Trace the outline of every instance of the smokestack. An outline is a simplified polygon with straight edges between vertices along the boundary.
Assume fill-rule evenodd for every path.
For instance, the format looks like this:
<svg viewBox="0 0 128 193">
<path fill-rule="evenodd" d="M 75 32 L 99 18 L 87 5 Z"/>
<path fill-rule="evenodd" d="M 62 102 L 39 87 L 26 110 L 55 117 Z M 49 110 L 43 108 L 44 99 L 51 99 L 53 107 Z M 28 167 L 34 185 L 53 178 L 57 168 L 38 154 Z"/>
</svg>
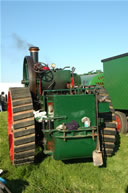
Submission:
<svg viewBox="0 0 128 193">
<path fill-rule="evenodd" d="M 39 47 L 30 47 L 29 49 L 31 57 L 32 56 L 34 63 L 37 63 L 38 61 L 38 51 L 40 50 Z"/>
</svg>

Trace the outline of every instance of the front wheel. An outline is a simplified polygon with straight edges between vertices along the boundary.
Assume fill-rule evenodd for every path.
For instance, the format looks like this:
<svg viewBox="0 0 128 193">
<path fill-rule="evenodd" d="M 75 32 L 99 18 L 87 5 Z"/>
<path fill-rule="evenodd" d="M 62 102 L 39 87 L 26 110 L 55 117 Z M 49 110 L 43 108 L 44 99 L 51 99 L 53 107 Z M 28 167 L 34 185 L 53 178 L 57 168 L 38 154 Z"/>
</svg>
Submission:
<svg viewBox="0 0 128 193">
<path fill-rule="evenodd" d="M 118 111 L 115 112 L 115 113 L 117 125 L 117 128 L 118 132 L 123 133 L 127 133 L 128 131 L 128 126 L 127 119 L 125 113 Z"/>
</svg>

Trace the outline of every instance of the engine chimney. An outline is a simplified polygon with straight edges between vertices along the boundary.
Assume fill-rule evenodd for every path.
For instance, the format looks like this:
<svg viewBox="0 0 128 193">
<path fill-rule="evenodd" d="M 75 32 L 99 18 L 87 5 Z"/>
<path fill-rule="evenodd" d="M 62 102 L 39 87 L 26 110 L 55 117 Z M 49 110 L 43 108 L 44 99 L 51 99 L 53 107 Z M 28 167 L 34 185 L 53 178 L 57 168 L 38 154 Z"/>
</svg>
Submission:
<svg viewBox="0 0 128 193">
<path fill-rule="evenodd" d="M 40 50 L 39 47 L 30 47 L 29 49 L 31 57 L 32 56 L 34 63 L 37 63 L 38 61 L 38 51 Z"/>
</svg>

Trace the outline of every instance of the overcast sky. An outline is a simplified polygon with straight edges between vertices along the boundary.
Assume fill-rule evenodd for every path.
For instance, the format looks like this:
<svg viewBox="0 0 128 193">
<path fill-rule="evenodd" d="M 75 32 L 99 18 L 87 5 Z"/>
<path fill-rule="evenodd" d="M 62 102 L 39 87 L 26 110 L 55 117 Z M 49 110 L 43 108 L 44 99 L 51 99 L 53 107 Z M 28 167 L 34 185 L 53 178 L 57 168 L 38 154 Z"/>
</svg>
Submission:
<svg viewBox="0 0 128 193">
<path fill-rule="evenodd" d="M 77 73 L 86 73 L 89 71 L 103 69 L 102 66 L 101 59 L 128 52 L 128 1 L 86 1 L 60 1 L 29 1 L 17 1 L 1 1 L 1 44 L 0 77 L 0 82 L 20 82 L 22 78 L 23 60 L 25 55 L 29 55 L 28 49 L 29 45 L 39 46 L 40 50 L 39 57 L 41 62 L 45 62 L 49 64 L 56 63 L 57 67 L 71 66 L 71 67 L 75 66 Z"/>
</svg>

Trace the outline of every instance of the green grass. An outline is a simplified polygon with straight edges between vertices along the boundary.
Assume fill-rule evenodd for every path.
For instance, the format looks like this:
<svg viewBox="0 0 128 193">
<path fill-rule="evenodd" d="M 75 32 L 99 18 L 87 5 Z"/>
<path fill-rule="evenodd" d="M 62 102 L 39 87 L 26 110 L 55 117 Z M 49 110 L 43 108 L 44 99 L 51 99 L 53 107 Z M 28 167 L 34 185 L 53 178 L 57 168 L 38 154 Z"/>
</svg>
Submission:
<svg viewBox="0 0 128 193">
<path fill-rule="evenodd" d="M 12 193 L 73 193 L 128 193 L 128 137 L 125 135 L 121 135 L 120 143 L 120 147 L 115 156 L 107 159 L 105 166 L 100 168 L 98 167 L 94 167 L 92 162 L 90 160 L 86 160 L 73 163 L 65 163 L 61 161 L 56 161 L 51 158 L 53 157 L 45 157 L 42 162 L 34 164 L 15 167 L 11 165 L 9 157 L 8 142 L 7 119 L 7 112 L 1 112 L 0 115 L 0 168 L 4 170 L 4 173 L 0 176 L 7 180 L 7 184 Z M 41 158 L 39 153 L 39 155 L 37 155 L 37 159 Z"/>
</svg>

